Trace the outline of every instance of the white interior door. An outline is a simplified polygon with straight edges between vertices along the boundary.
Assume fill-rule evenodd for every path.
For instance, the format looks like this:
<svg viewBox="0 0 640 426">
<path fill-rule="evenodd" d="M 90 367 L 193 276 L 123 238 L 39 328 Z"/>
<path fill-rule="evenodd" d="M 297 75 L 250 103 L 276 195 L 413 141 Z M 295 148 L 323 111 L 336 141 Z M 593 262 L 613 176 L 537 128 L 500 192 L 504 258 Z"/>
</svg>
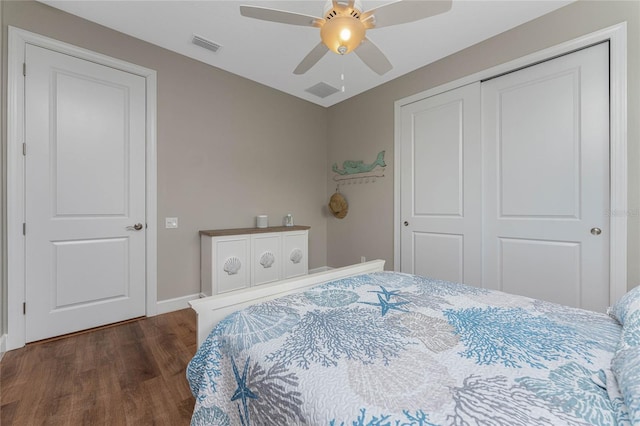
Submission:
<svg viewBox="0 0 640 426">
<path fill-rule="evenodd" d="M 32 341 L 145 315 L 145 81 L 142 77 L 31 45 L 26 46 L 27 73 L 25 83 L 26 160 L 25 165 L 26 199 L 26 342 Z"/>
<path fill-rule="evenodd" d="M 481 203 L 480 82 L 427 98 L 403 107 L 401 114 L 401 219 L 401 271 L 447 280 L 481 286 L 482 277 L 481 268 Z"/>
<path fill-rule="evenodd" d="M 486 287 L 583 308 L 602 311 L 609 305 L 609 128 L 609 77 L 608 42 L 496 78 L 482 84 L 482 118 L 484 161 L 484 282 Z"/>
</svg>

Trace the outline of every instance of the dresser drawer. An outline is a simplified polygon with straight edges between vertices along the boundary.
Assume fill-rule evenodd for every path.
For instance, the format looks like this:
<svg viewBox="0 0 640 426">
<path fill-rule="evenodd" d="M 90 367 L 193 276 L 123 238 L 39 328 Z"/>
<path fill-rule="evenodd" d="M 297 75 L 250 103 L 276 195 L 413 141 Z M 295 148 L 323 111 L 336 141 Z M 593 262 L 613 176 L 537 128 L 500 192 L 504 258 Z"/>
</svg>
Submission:
<svg viewBox="0 0 640 426">
<path fill-rule="evenodd" d="M 251 236 L 252 254 L 252 277 L 251 282 L 253 286 L 276 281 L 282 278 L 282 268 L 283 264 L 282 253 L 282 233 L 270 233 L 268 234 L 259 234 Z"/>
</svg>

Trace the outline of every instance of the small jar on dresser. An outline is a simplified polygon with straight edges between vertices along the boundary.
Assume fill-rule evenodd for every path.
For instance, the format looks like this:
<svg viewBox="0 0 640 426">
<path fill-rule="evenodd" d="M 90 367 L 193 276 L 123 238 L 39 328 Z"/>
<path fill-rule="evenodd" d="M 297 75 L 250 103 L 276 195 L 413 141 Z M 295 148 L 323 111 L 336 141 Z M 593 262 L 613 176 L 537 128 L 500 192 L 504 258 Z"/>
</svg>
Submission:
<svg viewBox="0 0 640 426">
<path fill-rule="evenodd" d="M 308 234 L 310 226 L 293 226 L 208 230 L 200 231 L 201 247 L 201 295 L 206 296 L 231 292 L 261 285 L 284 279 L 307 274 L 308 270 Z"/>
</svg>

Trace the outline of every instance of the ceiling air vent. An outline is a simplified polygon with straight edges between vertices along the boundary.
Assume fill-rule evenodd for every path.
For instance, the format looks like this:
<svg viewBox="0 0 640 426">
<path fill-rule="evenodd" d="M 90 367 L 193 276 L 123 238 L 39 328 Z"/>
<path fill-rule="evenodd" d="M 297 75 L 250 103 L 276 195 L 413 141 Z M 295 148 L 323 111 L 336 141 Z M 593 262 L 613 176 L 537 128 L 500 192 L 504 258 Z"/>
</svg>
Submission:
<svg viewBox="0 0 640 426">
<path fill-rule="evenodd" d="M 194 34 L 193 36 L 192 43 L 196 45 L 204 48 L 214 52 L 214 53 L 218 52 L 218 51 L 222 46 L 212 41 L 206 39 L 200 36 Z"/>
<path fill-rule="evenodd" d="M 311 87 L 306 89 L 305 91 L 321 98 L 324 98 L 337 92 L 340 90 L 324 82 L 321 82 Z"/>
</svg>

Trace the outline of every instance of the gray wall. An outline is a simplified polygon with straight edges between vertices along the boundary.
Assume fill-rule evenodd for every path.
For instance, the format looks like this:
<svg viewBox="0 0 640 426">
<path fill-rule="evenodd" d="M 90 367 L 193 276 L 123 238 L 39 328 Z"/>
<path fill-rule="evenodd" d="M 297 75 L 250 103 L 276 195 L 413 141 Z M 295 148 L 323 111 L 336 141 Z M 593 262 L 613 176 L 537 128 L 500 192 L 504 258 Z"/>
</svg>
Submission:
<svg viewBox="0 0 640 426">
<path fill-rule="evenodd" d="M 374 183 L 342 186 L 341 191 L 349 202 L 349 214 L 342 220 L 330 218 L 327 225 L 328 245 L 328 264 L 336 267 L 360 261 L 360 256 L 386 259 L 386 269 L 393 269 L 393 180 L 394 106 L 395 101 L 460 78 L 624 21 L 628 23 L 628 157 L 629 181 L 628 204 L 628 287 L 636 285 L 640 279 L 640 244 L 639 209 L 640 181 L 639 164 L 640 140 L 640 89 L 638 84 L 640 49 L 640 3 L 636 1 L 579 1 L 568 6 L 466 49 L 344 102 L 329 108 L 329 144 L 328 165 L 348 159 L 371 161 L 373 156 L 380 150 L 386 150 L 386 176 Z M 329 175 L 327 189 L 330 194 L 335 190 L 335 184 Z"/>
<path fill-rule="evenodd" d="M 254 227 L 256 214 L 269 214 L 271 225 L 280 225 L 283 214 L 292 213 L 297 224 L 310 225 L 310 269 L 326 265 L 326 217 L 323 213 L 326 196 L 326 144 L 327 114 L 326 109 L 248 80 L 35 2 L 19 1 L 2 1 L 3 61 L 7 58 L 6 38 L 8 24 L 149 68 L 157 70 L 158 201 L 158 301 L 199 293 L 199 229 Z M 166 216 L 179 218 L 179 229 L 164 229 L 164 220 Z M 2 146 L 6 148 L 6 131 L 3 125 Z"/>
</svg>

